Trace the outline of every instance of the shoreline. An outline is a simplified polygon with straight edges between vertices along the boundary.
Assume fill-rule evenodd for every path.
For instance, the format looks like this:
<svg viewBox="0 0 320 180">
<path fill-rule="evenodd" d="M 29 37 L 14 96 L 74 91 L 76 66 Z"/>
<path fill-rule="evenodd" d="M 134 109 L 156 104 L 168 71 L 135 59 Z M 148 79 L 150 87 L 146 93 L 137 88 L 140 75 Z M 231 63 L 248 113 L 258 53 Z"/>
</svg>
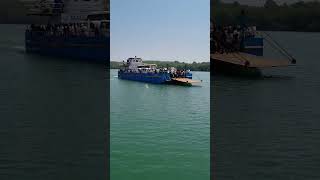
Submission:
<svg viewBox="0 0 320 180">
<path fill-rule="evenodd" d="M 191 71 L 194 72 L 209 72 L 211 71 L 207 71 L 195 70 Z M 119 68 L 110 68 L 110 70 L 119 70 Z"/>
<path fill-rule="evenodd" d="M 210 72 L 210 62 L 198 62 L 188 63 L 176 61 L 154 61 L 150 60 L 148 61 L 144 61 L 145 63 L 150 64 L 155 64 L 159 67 L 175 67 L 178 69 L 190 69 L 191 71 L 195 71 Z M 119 69 L 123 62 L 115 61 L 110 61 L 110 69 Z"/>
</svg>

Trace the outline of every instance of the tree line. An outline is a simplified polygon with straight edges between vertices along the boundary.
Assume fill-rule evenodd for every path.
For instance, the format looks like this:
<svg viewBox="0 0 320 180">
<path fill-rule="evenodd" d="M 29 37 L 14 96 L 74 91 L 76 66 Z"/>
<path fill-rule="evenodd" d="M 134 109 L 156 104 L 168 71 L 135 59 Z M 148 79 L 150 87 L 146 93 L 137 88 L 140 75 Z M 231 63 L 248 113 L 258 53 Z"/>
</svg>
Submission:
<svg viewBox="0 0 320 180">
<path fill-rule="evenodd" d="M 215 21 L 219 25 L 233 25 L 238 24 L 239 16 L 243 10 L 246 15 L 246 22 L 248 26 L 256 26 L 258 30 L 275 31 L 295 31 L 316 32 L 320 32 L 320 1 L 314 1 L 308 2 L 300 1 L 295 3 L 287 4 L 288 3 L 279 4 L 273 0 L 266 0 L 264 6 L 258 7 L 253 6 L 243 5 L 236 1 L 232 3 L 225 3 L 219 0 L 214 0 L 211 4 L 211 20 Z"/>
<path fill-rule="evenodd" d="M 151 64 L 156 64 L 158 68 L 174 67 L 178 69 L 189 69 L 192 71 L 210 71 L 210 62 L 198 62 L 188 63 L 176 61 L 144 61 L 144 63 Z M 119 69 L 123 64 L 123 62 L 110 61 L 110 68 L 113 69 Z"/>
</svg>

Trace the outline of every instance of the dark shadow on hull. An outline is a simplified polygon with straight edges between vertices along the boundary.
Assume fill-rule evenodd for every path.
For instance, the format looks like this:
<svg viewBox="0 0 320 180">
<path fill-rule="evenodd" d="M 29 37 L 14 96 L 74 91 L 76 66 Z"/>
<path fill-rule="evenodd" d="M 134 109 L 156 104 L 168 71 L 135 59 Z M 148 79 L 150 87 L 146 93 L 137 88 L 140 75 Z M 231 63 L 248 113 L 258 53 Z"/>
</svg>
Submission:
<svg viewBox="0 0 320 180">
<path fill-rule="evenodd" d="M 169 81 L 162 83 L 159 84 L 155 83 L 146 82 L 140 81 L 131 80 L 119 78 L 118 79 L 126 81 L 128 81 L 142 83 L 156 85 L 164 85 L 173 86 L 171 85 L 177 86 L 192 87 L 202 87 L 199 85 L 195 85 L 184 83 L 179 82 Z"/>
<path fill-rule="evenodd" d="M 189 87 L 194 86 L 190 83 L 186 83 L 177 81 L 172 81 L 174 80 L 170 81 L 169 81 L 166 83 L 164 84 L 172 85 L 185 86 Z"/>
<path fill-rule="evenodd" d="M 26 56 L 33 57 L 34 60 L 51 61 L 57 61 L 74 62 L 80 62 L 90 64 L 104 65 L 109 66 L 110 62 L 111 61 L 105 60 L 93 60 L 85 59 L 70 57 L 55 55 L 50 55 L 39 53 L 24 52 Z"/>
<path fill-rule="evenodd" d="M 230 63 L 217 60 L 211 59 L 212 63 L 211 64 L 211 68 L 209 69 L 213 70 L 213 75 L 218 75 L 236 77 L 242 77 L 249 78 L 247 77 L 254 78 L 263 78 L 263 75 L 261 71 L 257 68 L 248 67 L 240 65 Z"/>
</svg>

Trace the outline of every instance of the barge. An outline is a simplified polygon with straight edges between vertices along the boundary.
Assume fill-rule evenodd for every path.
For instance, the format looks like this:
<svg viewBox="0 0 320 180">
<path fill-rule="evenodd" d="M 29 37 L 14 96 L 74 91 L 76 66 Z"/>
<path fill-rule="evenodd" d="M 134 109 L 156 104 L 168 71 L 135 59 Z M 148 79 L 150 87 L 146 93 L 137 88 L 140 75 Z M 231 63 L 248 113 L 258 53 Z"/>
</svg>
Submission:
<svg viewBox="0 0 320 180">
<path fill-rule="evenodd" d="M 110 28 L 109 1 L 105 0 L 86 1 L 84 0 L 77 1 L 71 0 L 43 0 L 40 2 L 34 0 L 32 1 L 23 1 L 26 7 L 29 11 L 28 15 L 37 16 L 45 16 L 49 19 L 47 24 L 30 24 L 25 32 L 25 45 L 26 53 L 38 54 L 55 57 L 90 61 L 108 63 L 110 59 L 110 38 L 109 34 Z"/>
<path fill-rule="evenodd" d="M 262 76 L 261 70 L 263 69 L 275 67 L 284 67 L 296 64 L 296 60 L 283 48 L 275 41 L 265 32 L 257 32 L 255 27 L 249 27 L 251 33 L 246 33 L 245 34 L 246 30 L 242 30 L 237 33 L 239 43 L 237 48 L 233 48 L 234 44 L 230 43 L 226 46 L 227 43 L 223 42 L 213 42 L 221 40 L 216 34 L 213 34 L 213 40 L 211 40 L 212 46 L 210 58 L 211 62 L 212 69 L 214 74 L 221 74 L 235 76 L 253 76 L 255 77 Z M 277 50 L 287 58 L 285 59 L 272 59 L 264 57 L 264 41 L 266 40 Z M 222 48 L 218 49 L 219 50 L 215 49 L 217 43 L 221 43 Z M 241 31 L 243 35 L 239 35 Z"/>
<path fill-rule="evenodd" d="M 173 67 L 169 68 L 157 68 L 157 64 L 147 64 L 142 62 L 144 61 L 140 58 L 135 57 L 133 58 L 128 58 L 126 62 L 124 62 L 122 67 L 119 69 L 118 74 L 118 78 L 120 79 L 136 81 L 149 83 L 156 84 L 170 84 L 187 86 L 191 86 L 196 85 L 200 83 L 200 81 L 194 80 L 192 78 L 192 72 L 189 70 L 184 69 L 182 70 L 177 70 L 177 69 Z"/>
</svg>

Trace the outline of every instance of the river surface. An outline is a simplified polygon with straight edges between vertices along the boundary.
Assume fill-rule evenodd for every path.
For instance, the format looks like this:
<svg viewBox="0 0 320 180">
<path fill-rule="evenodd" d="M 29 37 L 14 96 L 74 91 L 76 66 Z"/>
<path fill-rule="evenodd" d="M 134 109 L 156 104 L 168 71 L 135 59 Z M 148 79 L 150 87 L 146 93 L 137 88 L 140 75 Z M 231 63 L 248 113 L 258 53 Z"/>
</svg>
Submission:
<svg viewBox="0 0 320 180">
<path fill-rule="evenodd" d="M 111 180 L 118 180 L 128 179 L 133 180 L 149 179 L 156 180 L 175 180 L 179 179 L 190 180 L 209 180 L 210 156 L 210 151 L 209 147 L 210 143 L 210 102 L 209 98 L 210 94 L 209 72 L 193 72 L 194 78 L 203 80 L 202 87 L 188 87 L 169 85 L 157 85 L 125 80 L 121 80 L 117 78 L 117 70 L 112 70 L 111 73 L 111 132 Z"/>
<path fill-rule="evenodd" d="M 216 179 L 221 180 L 235 179 L 240 180 L 257 179 L 261 180 L 302 179 L 320 179 L 320 113 L 319 109 L 320 95 L 320 64 L 319 51 L 320 33 L 275 32 L 271 32 L 272 37 L 285 47 L 297 60 L 296 66 L 263 71 L 267 78 L 260 79 L 234 78 L 218 76 L 214 78 L 212 110 L 213 114 L 214 138 L 214 145 L 216 154 L 215 171 Z M 282 58 L 279 54 L 266 46 L 265 56 Z"/>
<path fill-rule="evenodd" d="M 106 71 L 104 67 L 100 65 L 68 60 L 61 60 L 25 54 L 24 49 L 24 33 L 25 27 L 20 25 L 0 25 L 0 180 L 36 180 L 44 179 L 48 180 L 67 179 L 87 180 L 92 179 L 106 179 L 105 131 L 108 104 Z"/>
<path fill-rule="evenodd" d="M 106 69 L 100 65 L 24 54 L 24 26 L 1 25 L 0 56 L 0 179 L 26 180 L 41 179 L 104 179 L 106 174 L 105 141 L 104 135 L 106 114 L 108 107 Z M 319 109 L 320 95 L 320 63 L 318 45 L 320 38 L 320 33 L 302 33 L 272 32 L 272 36 L 297 58 L 296 66 L 263 71 L 267 78 L 259 79 L 235 78 L 218 76 L 214 78 L 212 109 L 215 135 L 213 141 L 216 154 L 215 175 L 220 179 L 320 179 L 320 113 Z M 209 179 L 209 106 L 209 73 L 195 72 L 195 77 L 203 80 L 203 87 L 162 86 L 122 80 L 118 80 L 115 69 L 111 73 L 111 178 L 116 179 Z M 270 48 L 266 47 L 266 56 L 277 56 Z"/>
</svg>

